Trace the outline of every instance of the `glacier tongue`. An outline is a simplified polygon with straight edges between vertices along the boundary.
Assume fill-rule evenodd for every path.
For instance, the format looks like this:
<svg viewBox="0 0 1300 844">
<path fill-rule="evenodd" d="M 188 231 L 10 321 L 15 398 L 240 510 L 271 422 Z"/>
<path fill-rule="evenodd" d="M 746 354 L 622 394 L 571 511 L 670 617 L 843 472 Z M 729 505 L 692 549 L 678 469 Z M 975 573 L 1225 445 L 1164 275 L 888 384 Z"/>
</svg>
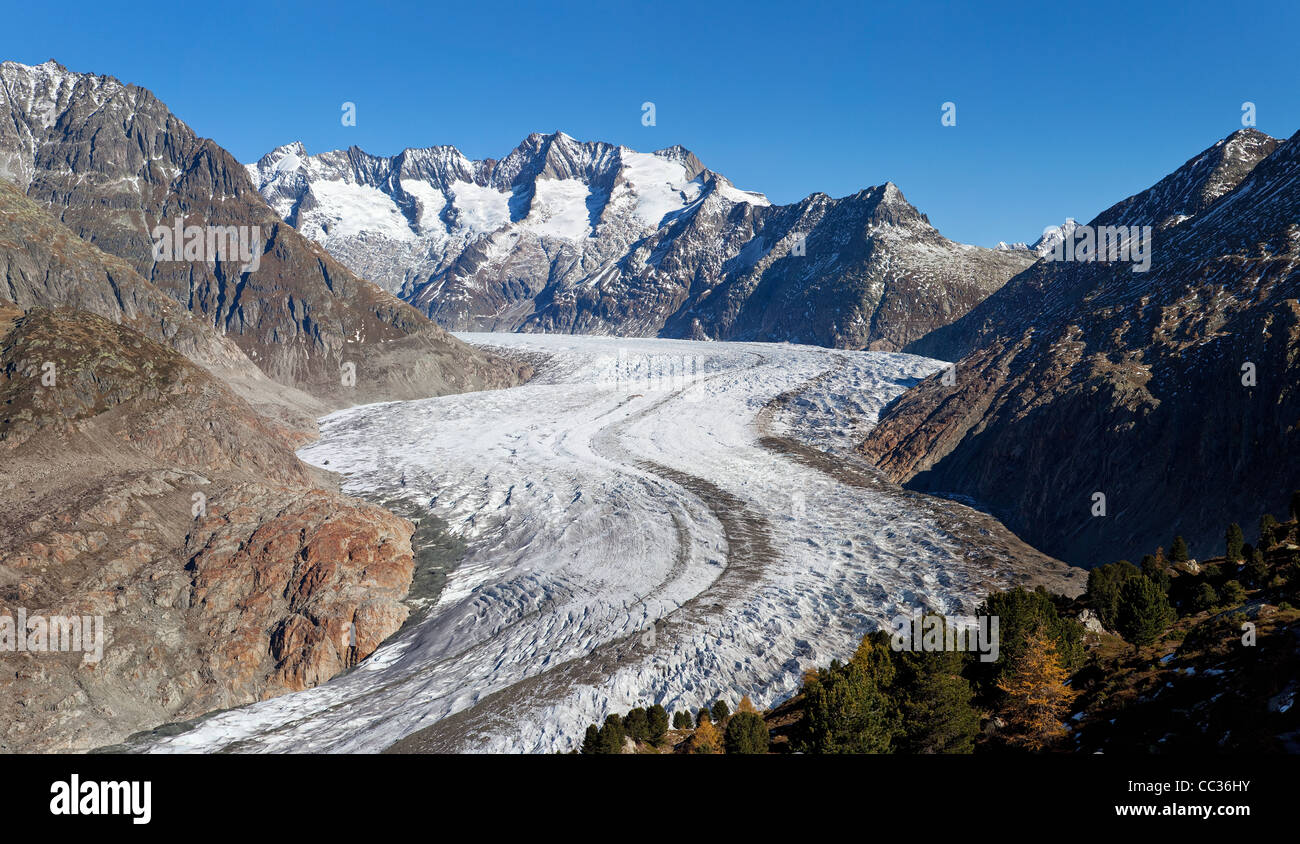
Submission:
<svg viewBox="0 0 1300 844">
<path fill-rule="evenodd" d="M 761 707 L 790 696 L 806 668 L 851 654 L 858 636 L 922 605 L 948 612 L 969 611 L 989 588 L 1007 585 L 1017 574 L 1015 556 L 993 531 L 953 529 L 981 517 L 951 515 L 958 505 L 898 490 L 855 461 L 850 447 L 887 401 L 942 364 L 922 357 L 774 344 L 718 343 L 563 335 L 465 334 L 461 339 L 538 360 L 539 378 L 520 388 L 350 408 L 323 418 L 321 440 L 300 452 L 306 461 L 343 473 L 348 493 L 384 499 L 403 497 L 430 508 L 468 547 L 429 617 L 404 629 L 355 670 L 319 687 L 207 717 L 181 734 L 149 739 L 141 749 L 152 751 L 378 751 L 402 739 L 405 749 L 449 751 L 546 751 L 571 748 L 606 713 L 658 702 L 672 710 L 748 695 Z M 1063 577 L 1050 561 L 1038 572 Z"/>
</svg>

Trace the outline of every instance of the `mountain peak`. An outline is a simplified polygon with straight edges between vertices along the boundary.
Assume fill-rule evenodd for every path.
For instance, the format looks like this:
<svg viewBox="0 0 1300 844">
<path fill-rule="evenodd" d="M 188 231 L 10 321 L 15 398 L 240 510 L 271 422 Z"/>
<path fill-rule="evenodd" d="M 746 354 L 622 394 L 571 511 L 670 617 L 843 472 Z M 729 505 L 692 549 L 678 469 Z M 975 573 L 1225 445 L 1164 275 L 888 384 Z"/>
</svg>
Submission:
<svg viewBox="0 0 1300 844">
<path fill-rule="evenodd" d="M 1269 156 L 1281 142 L 1251 127 L 1235 131 L 1207 148 L 1151 187 L 1108 208 L 1091 221 L 1091 225 L 1150 225 L 1160 229 L 1172 228 L 1196 215 L 1240 184 L 1257 164 Z"/>
</svg>

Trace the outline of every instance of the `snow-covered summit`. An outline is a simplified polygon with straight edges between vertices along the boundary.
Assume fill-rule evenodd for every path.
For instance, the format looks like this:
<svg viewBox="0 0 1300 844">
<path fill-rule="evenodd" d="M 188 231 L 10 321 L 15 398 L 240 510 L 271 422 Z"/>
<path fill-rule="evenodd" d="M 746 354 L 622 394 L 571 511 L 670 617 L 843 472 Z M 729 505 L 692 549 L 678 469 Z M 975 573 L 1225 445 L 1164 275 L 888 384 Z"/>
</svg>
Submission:
<svg viewBox="0 0 1300 844">
<path fill-rule="evenodd" d="M 407 149 L 391 157 L 373 156 L 356 147 L 310 155 L 298 143 L 279 147 L 248 168 L 260 192 L 284 219 L 354 269 L 421 308 L 447 328 L 608 333 L 720 339 L 773 339 L 896 349 L 940 320 L 959 314 L 1030 262 L 1030 256 L 964 246 L 945 240 L 891 181 L 836 200 L 820 192 L 792 205 L 775 206 L 761 193 L 741 189 L 679 144 L 648 153 L 604 142 L 587 142 L 557 131 L 531 134 L 502 159 L 471 160 L 452 146 Z M 873 312 L 883 304 L 891 313 L 879 320 Z"/>
</svg>

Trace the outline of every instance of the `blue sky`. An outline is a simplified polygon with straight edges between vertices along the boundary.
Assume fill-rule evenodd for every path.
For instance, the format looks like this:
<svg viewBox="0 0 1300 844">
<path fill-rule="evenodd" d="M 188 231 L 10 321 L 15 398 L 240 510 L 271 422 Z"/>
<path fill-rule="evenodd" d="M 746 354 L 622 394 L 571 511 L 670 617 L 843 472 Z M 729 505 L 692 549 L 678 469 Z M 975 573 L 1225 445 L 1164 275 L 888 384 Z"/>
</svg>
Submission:
<svg viewBox="0 0 1300 844">
<path fill-rule="evenodd" d="M 8 10 L 0 37 L 0 57 L 34 64 L 53 57 L 72 69 L 107 74 L 151 89 L 191 126 L 249 162 L 278 144 L 301 139 L 312 152 L 357 145 L 375 154 L 392 154 L 406 147 L 451 143 L 473 158 L 502 157 L 530 132 L 560 129 L 582 140 L 604 140 L 646 151 L 680 143 L 739 186 L 788 203 L 818 190 L 838 197 L 890 179 L 949 238 L 983 245 L 1036 238 L 1044 226 L 1070 216 L 1084 219 L 1150 184 L 1240 125 L 1242 102 L 1255 102 L 1259 129 L 1284 138 L 1300 130 L 1300 16 L 1297 4 L 1149 3 L 1030 4 L 844 3 L 461 3 L 164 4 L 148 12 L 70 0 Z M 357 126 L 341 126 L 342 102 L 357 104 Z M 656 126 L 642 126 L 641 103 L 656 103 Z M 940 124 L 942 103 L 956 103 L 957 125 Z"/>
</svg>

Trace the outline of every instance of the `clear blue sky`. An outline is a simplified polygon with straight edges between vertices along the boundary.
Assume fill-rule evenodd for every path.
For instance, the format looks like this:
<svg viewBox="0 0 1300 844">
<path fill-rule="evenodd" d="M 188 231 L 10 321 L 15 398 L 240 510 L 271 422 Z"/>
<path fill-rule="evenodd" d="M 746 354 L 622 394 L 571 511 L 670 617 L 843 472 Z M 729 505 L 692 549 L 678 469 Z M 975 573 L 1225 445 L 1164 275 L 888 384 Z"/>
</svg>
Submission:
<svg viewBox="0 0 1300 844">
<path fill-rule="evenodd" d="M 646 151 L 680 143 L 739 186 L 787 203 L 819 190 L 838 197 L 890 179 L 950 238 L 980 244 L 1035 239 L 1044 226 L 1070 216 L 1084 219 L 1153 182 L 1240 125 L 1242 101 L 1256 102 L 1259 130 L 1285 138 L 1300 129 L 1300 12 L 1296 3 L 1123 2 L 994 4 L 757 2 L 729 3 L 463 3 L 159 4 L 155 9 L 70 0 L 5 5 L 0 57 L 34 64 L 53 57 L 74 70 L 98 72 L 150 88 L 190 125 L 249 162 L 278 144 L 301 139 L 312 152 L 357 145 L 375 154 L 393 154 L 405 147 L 452 143 L 472 158 L 503 157 L 530 132 L 560 129 L 580 139 L 610 141 Z M 957 126 L 940 126 L 941 103 L 957 103 Z M 357 126 L 340 125 L 342 102 L 357 103 Z M 657 126 L 641 126 L 642 102 L 656 102 Z"/>
</svg>

